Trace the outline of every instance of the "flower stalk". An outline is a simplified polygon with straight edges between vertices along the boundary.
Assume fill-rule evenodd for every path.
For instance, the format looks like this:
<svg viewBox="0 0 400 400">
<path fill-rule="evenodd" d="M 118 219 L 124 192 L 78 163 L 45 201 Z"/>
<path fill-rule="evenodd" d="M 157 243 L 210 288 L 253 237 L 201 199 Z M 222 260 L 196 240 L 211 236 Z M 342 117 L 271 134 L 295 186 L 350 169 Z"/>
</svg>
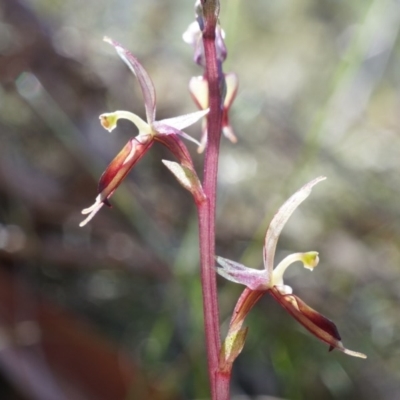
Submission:
<svg viewBox="0 0 400 400">
<path fill-rule="evenodd" d="M 219 373 L 218 368 L 219 364 L 220 340 L 219 315 L 216 276 L 214 268 L 215 262 L 215 228 L 216 206 L 216 193 L 219 151 L 222 121 L 222 99 L 220 89 L 220 67 L 218 63 L 215 42 L 215 33 L 217 21 L 217 14 L 219 10 L 215 1 L 208 1 L 207 5 L 203 5 L 204 10 L 203 14 L 204 20 L 203 40 L 205 57 L 205 76 L 208 83 L 209 106 L 210 111 L 207 117 L 207 126 L 208 134 L 204 165 L 203 188 L 207 201 L 198 207 L 201 276 L 203 300 L 203 307 L 209 377 L 211 389 L 211 396 L 213 400 L 228 400 L 230 375 L 226 376 Z"/>
</svg>

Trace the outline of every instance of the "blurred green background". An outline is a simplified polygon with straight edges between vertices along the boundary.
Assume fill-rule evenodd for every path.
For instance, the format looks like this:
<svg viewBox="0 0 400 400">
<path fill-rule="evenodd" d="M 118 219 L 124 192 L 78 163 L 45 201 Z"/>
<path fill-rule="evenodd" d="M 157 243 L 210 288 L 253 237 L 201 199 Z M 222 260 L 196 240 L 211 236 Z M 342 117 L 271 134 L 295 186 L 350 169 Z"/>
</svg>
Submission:
<svg viewBox="0 0 400 400">
<path fill-rule="evenodd" d="M 196 110 L 186 87 L 190 78 L 203 72 L 192 61 L 192 50 L 180 37 L 194 17 L 192 1 L 64 0 L 0 0 L 0 372 L 0 399 L 68 399 L 207 399 L 208 391 L 199 276 L 196 215 L 190 196 L 177 184 L 160 159 L 173 157 L 157 144 L 134 169 L 112 198 L 113 209 L 103 209 L 87 227 L 79 228 L 80 211 L 94 202 L 98 177 L 136 129 L 123 120 L 111 135 L 100 127 L 98 114 L 121 109 L 145 115 L 138 83 L 102 37 L 107 35 L 121 42 L 136 55 L 152 77 L 157 91 L 158 120 Z M 227 35 L 228 57 L 223 69 L 238 74 L 241 86 L 231 112 L 231 122 L 240 141 L 234 146 L 223 138 L 220 162 L 217 238 L 218 255 L 261 268 L 263 237 L 269 221 L 283 201 L 307 181 L 322 174 L 328 177 L 290 219 L 278 243 L 277 260 L 297 251 L 320 251 L 320 264 L 313 274 L 295 265 L 285 276 L 297 295 L 337 324 L 346 347 L 368 354 L 366 361 L 328 351 L 269 298 L 264 298 L 251 313 L 246 324 L 250 327 L 246 346 L 234 366 L 231 399 L 370 399 L 391 400 L 400 397 L 400 178 L 400 40 L 400 2 L 396 0 L 221 0 L 221 23 Z M 242 288 L 219 278 L 220 311 L 223 334 Z M 203 158 L 188 144 L 200 174 Z M 199 138 L 199 123 L 186 131 Z"/>
</svg>

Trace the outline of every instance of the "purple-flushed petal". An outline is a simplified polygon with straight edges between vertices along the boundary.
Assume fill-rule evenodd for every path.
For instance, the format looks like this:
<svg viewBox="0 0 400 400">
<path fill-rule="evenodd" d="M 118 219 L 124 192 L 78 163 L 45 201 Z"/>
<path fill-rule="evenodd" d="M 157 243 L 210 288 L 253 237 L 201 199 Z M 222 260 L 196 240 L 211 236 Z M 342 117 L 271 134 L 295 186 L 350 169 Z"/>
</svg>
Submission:
<svg viewBox="0 0 400 400">
<path fill-rule="evenodd" d="M 280 234 L 284 226 L 294 211 L 310 194 L 313 187 L 318 183 L 326 179 L 326 178 L 322 176 L 313 180 L 305 185 L 289 198 L 280 208 L 273 218 L 270 224 L 265 237 L 265 242 L 263 252 L 264 264 L 264 268 L 268 271 L 268 275 L 271 276 L 272 272 L 277 242 Z"/>
<path fill-rule="evenodd" d="M 265 270 L 259 270 L 247 267 L 237 262 L 221 257 L 217 256 L 216 260 L 219 265 L 217 268 L 217 273 L 226 279 L 232 282 L 242 284 L 249 288 L 253 290 L 264 290 L 268 289 L 269 279 L 267 275 Z"/>
<path fill-rule="evenodd" d="M 159 124 L 165 125 L 169 126 L 178 130 L 181 130 L 187 127 L 192 125 L 202 118 L 203 117 L 208 114 L 209 110 L 210 109 L 205 109 L 207 110 L 203 110 L 183 115 L 176 117 L 165 119 L 159 121 L 158 120 L 156 125 Z"/>
<path fill-rule="evenodd" d="M 274 286 L 269 292 L 276 301 L 293 317 L 311 333 L 320 340 L 326 343 L 330 346 L 329 350 L 331 351 L 335 348 L 351 356 L 362 358 L 367 358 L 364 354 L 347 349 L 342 344 L 340 335 L 335 324 L 330 320 L 309 306 L 297 296 L 290 294 L 282 294 L 277 287 Z"/>
<path fill-rule="evenodd" d="M 152 81 L 150 77 L 146 71 L 136 58 L 130 51 L 126 49 L 117 42 L 105 36 L 104 41 L 114 46 L 115 49 L 120 57 L 134 74 L 137 77 L 144 99 L 147 121 L 151 125 L 155 121 L 156 105 L 156 95 L 154 86 Z"/>
</svg>

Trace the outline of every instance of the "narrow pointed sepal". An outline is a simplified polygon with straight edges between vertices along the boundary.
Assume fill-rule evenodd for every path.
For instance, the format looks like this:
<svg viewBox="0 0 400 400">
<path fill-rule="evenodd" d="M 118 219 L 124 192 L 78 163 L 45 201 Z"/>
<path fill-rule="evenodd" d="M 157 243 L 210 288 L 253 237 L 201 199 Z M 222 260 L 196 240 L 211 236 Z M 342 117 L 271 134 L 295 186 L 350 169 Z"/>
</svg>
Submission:
<svg viewBox="0 0 400 400">
<path fill-rule="evenodd" d="M 229 281 L 245 285 L 247 287 L 253 290 L 267 290 L 270 279 L 265 270 L 259 270 L 247 267 L 241 264 L 225 258 L 217 256 L 216 260 L 219 265 L 217 268 L 217 273 Z"/>
<path fill-rule="evenodd" d="M 163 164 L 170 170 L 177 179 L 179 183 L 193 195 L 196 204 L 202 204 L 206 199 L 206 195 L 205 195 L 200 181 L 197 175 L 194 170 L 187 167 L 183 166 L 179 163 L 166 160 L 162 160 Z"/>
<path fill-rule="evenodd" d="M 156 105 L 156 95 L 154 86 L 152 81 L 150 77 L 147 72 L 137 59 L 130 51 L 126 49 L 119 43 L 107 37 L 103 40 L 115 47 L 116 52 L 137 78 L 143 95 L 145 105 L 147 121 L 150 125 L 155 121 Z"/>
<path fill-rule="evenodd" d="M 364 354 L 347 349 L 342 344 L 340 335 L 335 324 L 330 320 L 309 306 L 297 296 L 290 294 L 282 294 L 277 287 L 273 286 L 269 291 L 275 300 L 294 318 L 311 333 L 320 340 L 326 343 L 330 346 L 330 351 L 334 348 L 343 352 L 351 356 L 362 358 L 367 358 Z"/>
</svg>

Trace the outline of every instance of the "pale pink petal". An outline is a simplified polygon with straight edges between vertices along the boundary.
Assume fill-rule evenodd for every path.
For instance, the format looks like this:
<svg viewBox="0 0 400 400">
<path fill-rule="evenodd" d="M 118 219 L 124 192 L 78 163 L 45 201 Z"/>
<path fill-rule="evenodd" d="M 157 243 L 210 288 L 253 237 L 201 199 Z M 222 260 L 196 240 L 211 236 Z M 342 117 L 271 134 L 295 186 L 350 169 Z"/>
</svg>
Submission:
<svg viewBox="0 0 400 400">
<path fill-rule="evenodd" d="M 255 290 L 268 290 L 269 277 L 267 275 L 265 270 L 259 270 L 247 267 L 241 264 L 225 258 L 217 256 L 216 260 L 219 265 L 217 268 L 217 273 L 232 282 L 242 284 L 250 289 Z"/>
</svg>

